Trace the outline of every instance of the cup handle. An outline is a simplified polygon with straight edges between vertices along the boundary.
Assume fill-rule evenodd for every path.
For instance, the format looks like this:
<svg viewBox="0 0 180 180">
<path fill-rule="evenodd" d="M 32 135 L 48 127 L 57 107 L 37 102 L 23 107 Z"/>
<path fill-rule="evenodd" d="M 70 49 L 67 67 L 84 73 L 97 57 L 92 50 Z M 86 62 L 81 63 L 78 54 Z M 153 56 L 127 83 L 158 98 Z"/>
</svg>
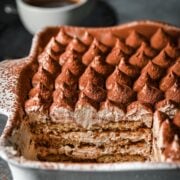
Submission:
<svg viewBox="0 0 180 180">
<path fill-rule="evenodd" d="M 18 12 L 15 6 L 11 4 L 6 4 L 4 7 L 4 11 L 6 14 L 10 14 L 17 15 L 18 13 Z"/>
</svg>

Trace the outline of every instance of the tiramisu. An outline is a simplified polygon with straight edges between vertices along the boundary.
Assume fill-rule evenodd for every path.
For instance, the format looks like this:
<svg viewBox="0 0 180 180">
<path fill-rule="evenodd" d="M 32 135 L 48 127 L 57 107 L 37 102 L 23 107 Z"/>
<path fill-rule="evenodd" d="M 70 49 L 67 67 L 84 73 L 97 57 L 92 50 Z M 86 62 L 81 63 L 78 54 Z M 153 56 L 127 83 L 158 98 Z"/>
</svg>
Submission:
<svg viewBox="0 0 180 180">
<path fill-rule="evenodd" d="M 143 28 L 141 24 L 141 26 L 134 28 L 128 28 L 122 31 L 117 29 L 111 30 L 102 29 L 97 31 L 85 28 L 61 27 L 49 39 L 44 48 L 40 48 L 35 65 L 37 69 L 32 78 L 31 85 L 24 107 L 26 113 L 21 125 L 19 132 L 21 132 L 19 138 L 23 136 L 24 140 L 19 146 L 20 153 L 28 159 L 47 161 L 95 162 L 107 163 L 112 162 L 135 161 L 180 161 L 180 113 L 179 109 L 180 101 L 180 30 L 175 33 L 169 29 L 155 26 Z"/>
</svg>

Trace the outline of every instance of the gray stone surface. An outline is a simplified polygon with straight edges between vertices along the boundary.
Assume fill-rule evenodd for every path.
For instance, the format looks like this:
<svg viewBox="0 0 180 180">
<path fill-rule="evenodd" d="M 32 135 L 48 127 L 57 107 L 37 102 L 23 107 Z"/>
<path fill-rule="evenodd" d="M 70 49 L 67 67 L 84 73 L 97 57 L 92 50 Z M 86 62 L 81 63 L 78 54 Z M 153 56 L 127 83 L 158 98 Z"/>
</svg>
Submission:
<svg viewBox="0 0 180 180">
<path fill-rule="evenodd" d="M 99 1 L 97 0 L 97 5 L 89 17 L 88 16 L 86 20 L 79 25 L 90 26 L 107 26 L 137 20 L 147 19 L 154 20 L 164 21 L 175 25 L 180 26 L 180 0 L 119 0 L 103 0 Z M 14 4 L 14 1 L 10 0 L 1 0 L 0 3 L 0 60 L 8 58 L 16 58 L 25 56 L 28 54 L 31 43 L 32 36 L 26 31 L 20 22 L 18 17 L 15 15 L 6 15 L 3 10 L 5 4 L 9 3 Z M 11 175 L 7 165 L 3 160 L 0 160 L 0 180 L 12 180 Z M 0 115 L 0 133 L 5 125 L 4 117 Z"/>
<path fill-rule="evenodd" d="M 118 19 L 118 23 L 129 22 L 129 21 L 145 19 L 155 20 L 167 22 L 175 25 L 180 26 L 180 1 L 178 0 L 108 0 L 103 0 L 105 1 L 112 5 L 117 14 Z"/>
</svg>

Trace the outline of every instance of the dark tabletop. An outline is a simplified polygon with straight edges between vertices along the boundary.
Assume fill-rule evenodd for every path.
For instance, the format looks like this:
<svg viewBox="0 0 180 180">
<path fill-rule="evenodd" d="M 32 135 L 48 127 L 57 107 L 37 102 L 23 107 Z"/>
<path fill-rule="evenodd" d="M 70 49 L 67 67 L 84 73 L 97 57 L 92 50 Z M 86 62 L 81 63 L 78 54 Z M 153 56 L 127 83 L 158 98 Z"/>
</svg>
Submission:
<svg viewBox="0 0 180 180">
<path fill-rule="evenodd" d="M 180 27 L 180 0 L 118 0 L 97 0 L 96 7 L 86 19 L 86 21 L 83 21 L 79 26 L 110 26 L 123 23 L 128 22 L 135 20 L 141 20 L 145 19 L 163 21 Z M 24 57 L 24 56 L 28 55 L 29 51 L 31 45 L 32 35 L 28 33 L 22 25 L 17 14 L 5 14 L 4 9 L 5 5 L 9 4 L 15 6 L 14 0 L 0 0 L 0 61 L 4 59 Z M 12 180 L 10 172 L 5 162 L 0 159 L 0 180 Z M 4 124 L 2 116 L 0 114 L 0 133 Z"/>
</svg>

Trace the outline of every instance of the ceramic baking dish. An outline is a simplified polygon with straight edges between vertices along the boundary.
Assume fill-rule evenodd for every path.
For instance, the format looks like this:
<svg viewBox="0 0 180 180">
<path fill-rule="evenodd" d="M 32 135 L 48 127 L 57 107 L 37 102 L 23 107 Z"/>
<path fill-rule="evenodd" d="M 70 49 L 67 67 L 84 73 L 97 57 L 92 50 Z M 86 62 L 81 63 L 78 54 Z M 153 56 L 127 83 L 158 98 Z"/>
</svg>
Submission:
<svg viewBox="0 0 180 180">
<path fill-rule="evenodd" d="M 44 47 L 52 35 L 57 32 L 60 27 L 48 27 L 39 33 L 34 37 L 31 50 L 29 56 L 21 59 L 11 60 L 6 60 L 0 63 L 0 113 L 8 117 L 6 125 L 0 139 L 0 155 L 8 164 L 11 170 L 14 180 L 37 180 L 42 179 L 47 180 L 54 179 L 52 180 L 61 179 L 77 179 L 81 180 L 90 179 L 96 180 L 104 179 L 102 180 L 113 179 L 124 179 L 128 180 L 143 179 L 149 180 L 156 179 L 160 180 L 171 179 L 180 179 L 180 163 L 135 162 L 119 163 L 107 163 L 103 164 L 91 163 L 78 163 L 44 162 L 28 160 L 21 156 L 20 156 L 11 143 L 11 139 L 13 139 L 13 132 L 17 130 L 20 123 L 24 115 L 22 105 L 27 94 L 28 88 L 25 83 L 29 81 L 28 76 L 33 73 L 33 67 L 39 51 Z M 126 33 L 123 29 L 129 29 L 133 28 L 138 29 L 149 27 L 153 28 L 162 27 L 168 28 L 170 31 L 179 32 L 179 28 L 169 25 L 157 22 L 147 21 L 142 21 L 138 22 L 134 22 L 114 27 L 107 28 L 89 29 L 89 31 L 98 31 L 100 32 L 105 30 L 114 31 L 114 30 Z M 76 31 L 80 31 L 85 28 L 72 28 Z"/>
</svg>

